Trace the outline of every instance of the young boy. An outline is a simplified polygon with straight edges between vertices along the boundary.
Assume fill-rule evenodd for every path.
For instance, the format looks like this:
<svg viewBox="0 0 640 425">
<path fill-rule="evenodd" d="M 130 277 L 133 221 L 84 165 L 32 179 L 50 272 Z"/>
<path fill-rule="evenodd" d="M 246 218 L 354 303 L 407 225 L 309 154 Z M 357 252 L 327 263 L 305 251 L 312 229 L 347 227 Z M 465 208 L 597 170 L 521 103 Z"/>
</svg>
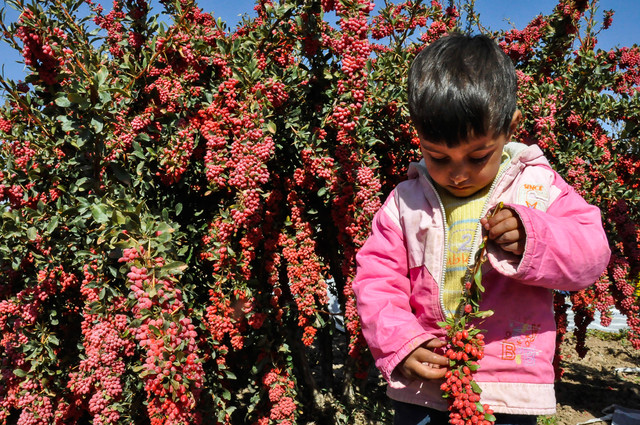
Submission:
<svg viewBox="0 0 640 425">
<path fill-rule="evenodd" d="M 537 415 L 555 413 L 554 372 L 555 327 L 552 289 L 577 291 L 594 283 L 607 266 L 610 253 L 599 210 L 587 203 L 553 170 L 539 148 L 510 141 L 522 118 L 516 106 L 516 73 L 511 61 L 490 38 L 451 33 L 421 50 L 409 71 L 409 111 L 419 136 L 424 160 L 410 166 L 409 179 L 395 188 L 373 220 L 371 235 L 357 256 L 358 270 L 353 286 L 365 336 L 380 372 L 388 382 L 388 396 L 394 400 L 396 424 L 448 423 L 447 403 L 439 389 L 449 361 L 441 354 L 446 332 L 436 324 L 456 312 L 466 273 L 485 231 L 489 238 L 488 260 L 483 271 L 484 294 L 480 310 L 494 310 L 494 314 L 478 326 L 486 331 L 484 356 L 474 377 L 482 389 L 481 402 L 491 405 L 500 424 L 535 424 Z M 505 207 L 488 220 L 486 214 L 502 201 Z"/>
</svg>

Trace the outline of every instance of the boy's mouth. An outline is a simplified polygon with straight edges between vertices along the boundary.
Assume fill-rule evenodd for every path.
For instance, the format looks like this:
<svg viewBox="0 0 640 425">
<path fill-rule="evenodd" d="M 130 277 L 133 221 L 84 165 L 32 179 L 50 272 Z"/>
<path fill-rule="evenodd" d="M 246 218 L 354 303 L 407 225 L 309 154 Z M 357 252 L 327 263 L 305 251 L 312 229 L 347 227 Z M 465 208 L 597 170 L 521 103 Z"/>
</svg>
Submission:
<svg viewBox="0 0 640 425">
<path fill-rule="evenodd" d="M 449 187 L 455 190 L 459 191 L 464 190 L 466 190 L 472 187 L 470 185 L 464 186 L 449 185 Z"/>
</svg>

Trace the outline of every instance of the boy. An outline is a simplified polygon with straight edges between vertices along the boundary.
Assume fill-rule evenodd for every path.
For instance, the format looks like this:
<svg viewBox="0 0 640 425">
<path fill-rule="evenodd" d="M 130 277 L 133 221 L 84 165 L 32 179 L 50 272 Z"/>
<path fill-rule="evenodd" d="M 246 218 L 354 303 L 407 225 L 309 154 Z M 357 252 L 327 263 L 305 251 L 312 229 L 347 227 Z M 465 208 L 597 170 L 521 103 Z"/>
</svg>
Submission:
<svg viewBox="0 0 640 425">
<path fill-rule="evenodd" d="M 523 117 L 516 106 L 517 79 L 512 62 L 488 37 L 450 34 L 429 45 L 418 54 L 409 71 L 409 110 L 420 139 L 423 161 L 410 167 L 409 179 L 395 188 L 373 220 L 371 235 L 357 256 L 358 270 L 353 286 L 364 333 L 376 363 L 389 384 L 387 394 L 394 400 L 396 424 L 448 423 L 447 404 L 439 389 L 449 361 L 441 354 L 446 332 L 436 324 L 456 312 L 465 275 L 485 231 L 489 238 L 488 261 L 482 279 L 486 289 L 480 309 L 495 312 L 479 326 L 486 331 L 485 355 L 474 377 L 482 389 L 481 402 L 491 405 L 499 424 L 535 424 L 537 415 L 555 413 L 553 356 L 555 349 L 555 324 L 551 290 L 579 290 L 594 283 L 607 266 L 610 253 L 598 209 L 589 205 L 551 168 L 538 147 L 509 142 Z M 485 215 L 501 200 L 506 207 L 490 218 Z"/>
</svg>

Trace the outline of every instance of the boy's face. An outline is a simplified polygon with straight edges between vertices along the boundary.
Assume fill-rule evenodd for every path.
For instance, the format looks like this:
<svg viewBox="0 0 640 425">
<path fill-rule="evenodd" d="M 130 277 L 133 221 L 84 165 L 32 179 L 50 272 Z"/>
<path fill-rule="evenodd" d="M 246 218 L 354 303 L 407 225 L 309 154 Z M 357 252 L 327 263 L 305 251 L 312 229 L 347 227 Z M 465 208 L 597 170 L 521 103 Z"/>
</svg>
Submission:
<svg viewBox="0 0 640 425">
<path fill-rule="evenodd" d="M 435 144 L 421 139 L 421 149 L 429 174 L 434 181 L 452 195 L 458 197 L 468 197 L 492 183 L 500 168 L 503 147 L 508 140 L 507 135 L 502 135 L 496 138 L 486 137 L 473 138 L 469 142 L 465 142 L 454 148 L 450 148 L 443 144 Z"/>
<path fill-rule="evenodd" d="M 455 197 L 467 197 L 472 195 L 492 183 L 500 168 L 503 149 L 515 131 L 521 119 L 521 112 L 517 110 L 513 117 L 508 134 L 502 134 L 496 137 L 486 136 L 476 137 L 453 148 L 449 148 L 444 144 L 432 143 L 421 138 L 421 150 L 430 176 L 435 182 Z"/>
</svg>

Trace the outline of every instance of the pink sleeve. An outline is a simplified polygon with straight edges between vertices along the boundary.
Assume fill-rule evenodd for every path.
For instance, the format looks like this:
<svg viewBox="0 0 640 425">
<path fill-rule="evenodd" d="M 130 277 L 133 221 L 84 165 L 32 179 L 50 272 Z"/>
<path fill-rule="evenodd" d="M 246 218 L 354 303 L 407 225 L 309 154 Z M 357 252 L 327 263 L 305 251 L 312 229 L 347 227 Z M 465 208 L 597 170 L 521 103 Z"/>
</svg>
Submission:
<svg viewBox="0 0 640 425">
<path fill-rule="evenodd" d="M 490 248 L 489 259 L 494 267 L 501 273 L 527 284 L 560 290 L 579 290 L 587 287 L 596 282 L 607 266 L 610 256 L 610 248 L 603 228 L 600 210 L 596 207 L 589 204 L 569 185 L 556 173 L 554 184 L 560 190 L 560 194 L 545 212 L 519 205 L 506 205 L 517 213 L 523 224 L 527 237 L 525 250 L 520 261 L 515 261 L 513 256 L 496 247 Z"/>
<path fill-rule="evenodd" d="M 411 286 L 408 275 L 407 256 L 402 233 L 400 228 L 393 216 L 397 211 L 392 194 L 373 220 L 371 235 L 357 255 L 357 273 L 352 287 L 356 296 L 358 312 L 361 319 L 363 333 L 378 367 L 386 380 L 390 381 L 393 370 L 403 359 L 422 343 L 433 338 L 419 323 L 410 306 Z"/>
</svg>

